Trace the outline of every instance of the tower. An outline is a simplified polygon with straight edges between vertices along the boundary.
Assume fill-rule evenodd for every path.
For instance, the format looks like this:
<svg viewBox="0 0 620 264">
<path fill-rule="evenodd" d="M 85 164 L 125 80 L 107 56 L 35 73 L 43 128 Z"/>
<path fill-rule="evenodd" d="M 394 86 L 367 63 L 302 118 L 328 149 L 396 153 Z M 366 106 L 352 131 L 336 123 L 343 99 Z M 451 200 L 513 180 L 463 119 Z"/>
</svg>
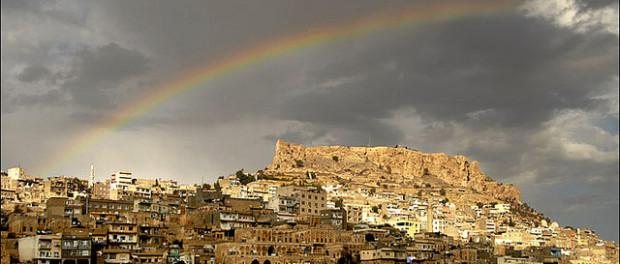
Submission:
<svg viewBox="0 0 620 264">
<path fill-rule="evenodd" d="M 94 184 L 95 178 L 95 173 L 94 166 L 92 163 L 90 166 L 89 183 L 89 187 L 92 188 Z"/>
<path fill-rule="evenodd" d="M 432 203 L 429 201 L 428 203 L 426 217 L 427 215 L 427 226 L 426 228 L 427 232 L 433 232 L 433 210 Z"/>
</svg>

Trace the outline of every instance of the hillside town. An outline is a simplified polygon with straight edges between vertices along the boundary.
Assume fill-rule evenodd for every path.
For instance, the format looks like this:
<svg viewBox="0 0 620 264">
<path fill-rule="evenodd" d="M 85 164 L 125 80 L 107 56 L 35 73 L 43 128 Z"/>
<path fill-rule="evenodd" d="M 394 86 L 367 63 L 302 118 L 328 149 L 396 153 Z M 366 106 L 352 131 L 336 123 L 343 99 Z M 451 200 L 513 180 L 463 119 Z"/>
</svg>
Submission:
<svg viewBox="0 0 620 264">
<path fill-rule="evenodd" d="M 209 183 L 181 184 L 174 180 L 134 174 L 130 171 L 116 171 L 95 180 L 95 168 L 91 166 L 90 175 L 41 177 L 28 174 L 26 168 L 14 167 L 2 172 L 1 201 L 2 263 L 242 263 L 246 264 L 329 263 L 566 263 L 574 264 L 618 263 L 618 244 L 599 238 L 595 231 L 587 228 L 563 226 L 531 208 L 521 200 L 517 190 L 487 178 L 478 181 L 477 163 L 457 157 L 431 156 L 401 146 L 376 148 L 329 147 L 314 149 L 278 141 L 273 163 L 266 168 L 254 172 L 238 171 Z M 399 168 L 389 162 L 401 163 L 394 153 L 404 153 L 404 160 L 413 164 Z M 452 170 L 450 163 L 463 170 Z M 357 150 L 365 152 L 356 157 Z M 382 162 L 373 159 L 381 156 Z"/>
</svg>

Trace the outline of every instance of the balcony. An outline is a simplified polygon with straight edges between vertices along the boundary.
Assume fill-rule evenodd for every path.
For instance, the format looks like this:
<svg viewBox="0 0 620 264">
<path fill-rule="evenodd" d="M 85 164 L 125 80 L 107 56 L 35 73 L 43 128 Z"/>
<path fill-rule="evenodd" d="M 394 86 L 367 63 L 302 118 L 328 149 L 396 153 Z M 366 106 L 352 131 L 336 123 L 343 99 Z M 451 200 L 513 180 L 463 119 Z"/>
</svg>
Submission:
<svg viewBox="0 0 620 264">
<path fill-rule="evenodd" d="M 109 233 L 118 234 L 136 234 L 137 232 L 137 230 L 136 229 L 130 230 L 111 229 L 110 228 Z"/>
<path fill-rule="evenodd" d="M 51 248 L 52 248 L 50 244 L 40 244 L 39 247 L 40 250 L 51 250 Z"/>
<path fill-rule="evenodd" d="M 116 238 L 118 239 L 108 239 L 108 242 L 111 243 L 116 243 L 120 244 L 122 243 L 129 244 L 133 244 L 137 243 L 137 238 L 135 239 L 130 239 L 132 240 L 126 239 L 120 239 Z"/>
</svg>

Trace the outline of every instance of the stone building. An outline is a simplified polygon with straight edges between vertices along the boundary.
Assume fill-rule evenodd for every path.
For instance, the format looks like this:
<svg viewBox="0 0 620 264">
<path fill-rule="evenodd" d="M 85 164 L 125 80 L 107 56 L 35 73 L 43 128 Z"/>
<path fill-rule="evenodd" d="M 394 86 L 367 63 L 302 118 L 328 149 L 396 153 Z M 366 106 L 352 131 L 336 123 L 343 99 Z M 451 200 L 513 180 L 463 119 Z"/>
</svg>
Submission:
<svg viewBox="0 0 620 264">
<path fill-rule="evenodd" d="M 109 222 L 104 224 L 107 228 L 107 249 L 120 249 L 131 250 L 137 248 L 138 238 L 138 232 L 137 227 L 134 223 L 120 222 Z"/>
<path fill-rule="evenodd" d="M 242 210 L 224 209 L 222 210 L 215 210 L 211 211 L 206 214 L 206 221 L 207 227 L 215 229 L 229 230 L 239 228 L 247 228 L 255 226 L 256 222 L 255 216 L 248 210 Z"/>
<path fill-rule="evenodd" d="M 14 214 L 9 215 L 7 222 L 8 232 L 13 234 L 17 237 L 34 236 L 37 230 L 44 230 L 46 227 L 46 223 L 47 219 L 43 215 L 34 213 L 22 214 Z"/>
<path fill-rule="evenodd" d="M 91 239 L 87 233 L 79 233 L 67 232 L 63 234 L 61 240 L 61 250 L 62 264 L 91 264 Z"/>
<path fill-rule="evenodd" d="M 314 216 L 319 217 L 320 215 L 320 211 L 326 209 L 327 196 L 326 192 L 319 187 L 313 186 L 302 186 L 290 185 L 279 188 L 277 192 L 279 196 L 283 196 L 292 197 L 297 200 L 298 205 L 299 209 L 298 212 L 300 217 Z"/>
<path fill-rule="evenodd" d="M 19 261 L 22 262 L 32 261 L 39 264 L 59 264 L 61 261 L 61 235 L 38 235 L 36 236 L 31 236 L 22 238 L 18 240 Z"/>
<path fill-rule="evenodd" d="M 359 251 L 364 243 L 364 235 L 346 231 L 337 232 L 333 227 L 291 227 L 286 225 L 270 228 L 236 229 L 234 241 L 217 244 L 215 254 L 215 263 L 275 263 L 336 263 L 345 248 Z"/>
<path fill-rule="evenodd" d="M 46 200 L 46 217 L 50 218 L 57 217 L 65 217 L 65 207 L 66 203 L 69 199 L 65 197 L 52 197 Z"/>
<path fill-rule="evenodd" d="M 347 213 L 345 209 L 339 208 L 337 209 L 325 209 L 320 211 L 321 213 L 320 219 L 321 223 L 322 224 L 326 225 L 330 225 L 336 228 L 342 228 L 342 229 L 346 228 L 347 220 Z"/>
<path fill-rule="evenodd" d="M 97 182 L 93 184 L 92 191 L 92 197 L 96 199 L 110 199 L 110 179 L 107 179 L 103 182 Z"/>
</svg>

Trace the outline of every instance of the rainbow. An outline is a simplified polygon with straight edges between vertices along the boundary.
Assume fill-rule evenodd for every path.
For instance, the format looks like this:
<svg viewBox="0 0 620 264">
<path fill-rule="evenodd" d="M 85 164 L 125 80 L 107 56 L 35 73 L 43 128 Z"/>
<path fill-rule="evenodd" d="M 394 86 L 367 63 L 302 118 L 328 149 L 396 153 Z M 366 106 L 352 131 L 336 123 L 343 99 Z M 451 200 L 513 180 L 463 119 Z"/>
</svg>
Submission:
<svg viewBox="0 0 620 264">
<path fill-rule="evenodd" d="M 201 87 L 209 81 L 251 66 L 263 61 L 305 48 L 331 42 L 345 40 L 389 29 L 421 24 L 454 20 L 466 17 L 496 13 L 511 10 L 515 7 L 516 2 L 507 0 L 488 0 L 486 1 L 439 1 L 412 7 L 407 9 L 395 10 L 384 12 L 346 23 L 313 29 L 268 41 L 225 57 L 208 65 L 193 69 L 172 81 L 151 89 L 149 93 L 132 102 L 109 117 L 98 122 L 96 126 L 77 138 L 41 166 L 36 171 L 44 175 L 58 168 L 101 140 L 116 129 L 129 123 L 160 104 L 188 91 Z"/>
</svg>

